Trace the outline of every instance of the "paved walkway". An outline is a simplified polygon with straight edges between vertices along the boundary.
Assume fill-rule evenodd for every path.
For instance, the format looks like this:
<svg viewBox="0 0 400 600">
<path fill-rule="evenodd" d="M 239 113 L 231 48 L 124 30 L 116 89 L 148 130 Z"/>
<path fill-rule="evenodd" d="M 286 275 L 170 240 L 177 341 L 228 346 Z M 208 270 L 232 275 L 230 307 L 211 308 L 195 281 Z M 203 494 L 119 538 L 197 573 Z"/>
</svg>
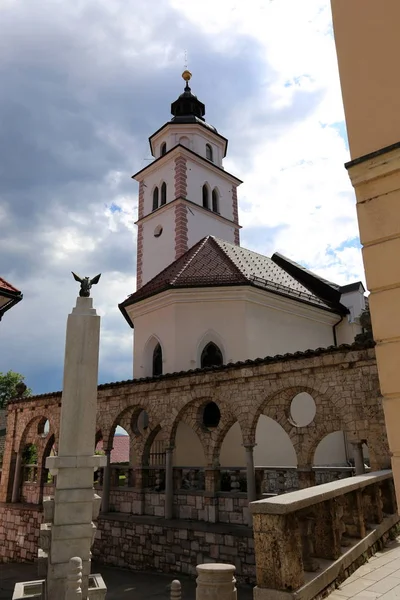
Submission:
<svg viewBox="0 0 400 600">
<path fill-rule="evenodd" d="M 346 600 L 350 599 L 365 600 L 374 600 L 378 598 L 382 600 L 400 600 L 400 537 L 389 543 L 387 547 L 369 559 L 369 561 L 362 566 L 340 585 L 339 588 L 329 595 L 329 600 Z"/>
<path fill-rule="evenodd" d="M 108 589 L 106 599 L 111 600 L 147 600 L 153 598 L 157 600 L 168 600 L 170 595 L 168 587 L 174 578 L 179 579 L 182 585 L 182 600 L 194 600 L 196 587 L 195 579 L 182 575 L 175 576 L 158 573 L 148 573 L 136 572 L 100 565 L 92 562 L 92 573 L 101 573 Z M 0 600 L 11 600 L 14 586 L 17 581 L 28 581 L 37 579 L 37 565 L 32 563 L 26 564 L 9 563 L 0 565 Z M 253 586 L 248 586 L 238 587 L 238 600 L 253 600 Z"/>
</svg>

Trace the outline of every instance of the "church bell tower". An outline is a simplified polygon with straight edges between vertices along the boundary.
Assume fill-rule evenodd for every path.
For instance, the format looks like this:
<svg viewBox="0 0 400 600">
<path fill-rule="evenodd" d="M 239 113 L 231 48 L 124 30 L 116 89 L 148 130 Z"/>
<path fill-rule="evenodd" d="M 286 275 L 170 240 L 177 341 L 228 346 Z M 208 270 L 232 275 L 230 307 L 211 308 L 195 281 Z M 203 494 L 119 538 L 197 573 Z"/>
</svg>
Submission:
<svg viewBox="0 0 400 600">
<path fill-rule="evenodd" d="M 243 182 L 223 168 L 223 159 L 226 155 L 228 140 L 205 121 L 205 106 L 191 91 L 189 84 L 191 73 L 186 69 L 182 75 L 185 82 L 184 91 L 171 106 L 172 119 L 149 137 L 150 148 L 154 161 L 132 177 L 139 182 L 137 255 L 137 290 L 145 284 L 205 236 L 212 235 L 239 246 L 239 235 L 237 187 Z"/>
</svg>

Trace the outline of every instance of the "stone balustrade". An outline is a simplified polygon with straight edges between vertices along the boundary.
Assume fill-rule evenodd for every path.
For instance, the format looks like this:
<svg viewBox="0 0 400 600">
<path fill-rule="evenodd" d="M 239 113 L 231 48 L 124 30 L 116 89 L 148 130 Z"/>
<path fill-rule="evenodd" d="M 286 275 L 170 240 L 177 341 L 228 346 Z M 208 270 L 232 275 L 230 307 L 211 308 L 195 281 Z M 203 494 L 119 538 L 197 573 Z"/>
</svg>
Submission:
<svg viewBox="0 0 400 600">
<path fill-rule="evenodd" d="M 303 600 L 314 597 L 336 579 L 341 570 L 348 568 L 359 557 L 399 521 L 391 471 L 379 471 L 300 490 L 272 498 L 257 501 L 250 504 L 250 510 L 253 517 L 256 564 L 257 587 L 255 591 L 255 600 L 266 600 L 299 597 Z"/>
</svg>

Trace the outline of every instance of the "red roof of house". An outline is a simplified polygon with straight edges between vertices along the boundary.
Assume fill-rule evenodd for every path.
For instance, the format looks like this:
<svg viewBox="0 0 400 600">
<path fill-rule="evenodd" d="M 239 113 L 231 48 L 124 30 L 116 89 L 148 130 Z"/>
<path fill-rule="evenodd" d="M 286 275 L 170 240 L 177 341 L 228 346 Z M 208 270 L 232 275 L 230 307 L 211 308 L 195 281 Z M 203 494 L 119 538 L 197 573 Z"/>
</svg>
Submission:
<svg viewBox="0 0 400 600">
<path fill-rule="evenodd" d="M 12 292 L 20 293 L 20 291 L 9 283 L 4 279 L 0 277 L 0 288 Z"/>
<path fill-rule="evenodd" d="M 113 448 L 111 452 L 111 463 L 118 463 L 129 462 L 130 441 L 128 435 L 115 435 L 113 441 Z M 96 446 L 96 450 L 100 450 L 103 449 L 103 442 L 101 439 Z"/>
</svg>

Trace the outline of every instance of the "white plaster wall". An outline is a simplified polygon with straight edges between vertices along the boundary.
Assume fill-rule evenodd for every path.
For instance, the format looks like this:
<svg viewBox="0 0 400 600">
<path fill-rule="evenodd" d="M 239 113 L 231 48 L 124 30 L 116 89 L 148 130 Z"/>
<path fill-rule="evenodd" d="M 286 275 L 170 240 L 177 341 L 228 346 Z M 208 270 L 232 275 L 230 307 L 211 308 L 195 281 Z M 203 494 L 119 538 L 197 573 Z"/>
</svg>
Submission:
<svg viewBox="0 0 400 600">
<path fill-rule="evenodd" d="M 183 143 L 187 147 L 194 152 L 205 158 L 206 158 L 206 143 L 210 144 L 213 150 L 213 163 L 220 167 L 222 166 L 224 141 L 215 136 L 210 132 L 201 126 L 188 125 L 177 125 L 171 124 L 163 130 L 154 145 L 156 159 L 160 156 L 162 143 L 166 142 L 168 152 L 170 150 L 181 142 L 181 138 L 185 137 L 189 139 L 189 144 Z"/>
<path fill-rule="evenodd" d="M 164 355 L 165 365 L 164 372 L 180 371 L 199 367 L 201 349 L 214 337 L 224 354 L 224 362 L 243 360 L 329 346 L 333 343 L 332 325 L 310 319 L 295 313 L 299 306 L 295 301 L 286 301 L 285 311 L 257 304 L 250 300 L 253 290 L 229 287 L 220 288 L 185 290 L 177 290 L 159 298 L 159 302 L 166 298 L 165 302 L 173 302 L 173 305 L 153 309 L 145 315 L 134 317 L 135 335 L 134 349 L 135 361 L 135 378 L 145 372 L 138 370 L 137 363 L 142 363 L 143 346 L 142 331 L 149 337 L 151 333 L 158 335 L 166 335 L 164 342 L 168 352 L 168 358 Z M 333 323 L 336 315 L 328 315 Z M 325 319 L 327 313 L 322 313 Z"/>
<path fill-rule="evenodd" d="M 220 465 L 223 467 L 242 467 L 246 466 L 245 450 L 243 446 L 243 440 L 241 430 L 239 423 L 235 423 L 229 430 L 226 435 L 222 444 L 220 454 Z"/>
<path fill-rule="evenodd" d="M 328 346 L 333 344 L 333 331 L 331 325 L 322 323 L 294 314 L 295 309 L 295 302 L 293 302 L 293 312 L 289 313 L 247 302 L 246 311 L 246 333 L 249 351 L 247 358 L 254 359 L 259 357 L 272 356 L 276 354 L 281 354 Z"/>
<path fill-rule="evenodd" d="M 202 206 L 202 188 L 205 183 L 209 183 L 210 193 L 210 207 L 211 205 L 211 191 L 217 186 L 219 193 L 219 211 L 220 215 L 230 220 L 233 220 L 232 183 L 224 177 L 224 173 L 215 172 L 211 169 L 207 168 L 207 165 L 201 165 L 188 159 L 187 164 L 187 199 Z"/>
<path fill-rule="evenodd" d="M 292 443 L 289 437 L 282 427 L 275 421 L 265 415 L 261 415 L 258 422 L 256 430 L 256 445 L 254 449 L 254 460 L 255 466 L 297 466 L 297 457 Z"/>
<path fill-rule="evenodd" d="M 142 268 L 142 285 L 150 280 L 175 260 L 175 206 L 163 210 L 155 212 L 153 216 L 143 223 L 143 245 Z M 161 226 L 164 230 L 159 238 L 154 237 L 154 232 L 157 226 Z"/>
<path fill-rule="evenodd" d="M 338 465 L 347 466 L 347 459 L 344 435 L 342 431 L 338 431 L 327 435 L 319 444 L 316 449 L 314 457 L 314 466 L 323 466 Z"/>
<path fill-rule="evenodd" d="M 175 447 L 173 461 L 174 466 L 185 466 L 190 467 L 194 466 L 201 467 L 206 465 L 206 463 L 203 448 L 199 439 L 195 432 L 184 422 L 180 422 L 177 428 L 175 442 Z"/>
<path fill-rule="evenodd" d="M 354 342 L 356 334 L 362 333 L 362 328 L 358 323 L 349 321 L 346 315 L 342 321 L 336 328 L 337 345 L 344 344 L 351 344 Z"/>
<path fill-rule="evenodd" d="M 227 241 L 234 244 L 234 228 L 228 223 L 218 219 L 214 215 L 214 213 L 206 211 L 190 206 L 187 212 L 188 220 L 188 243 L 189 249 L 201 239 L 208 235 L 211 235 Z"/>
<path fill-rule="evenodd" d="M 175 358 L 176 338 L 176 306 L 167 306 L 157 310 L 157 313 L 150 312 L 135 319 L 134 324 L 134 362 L 133 369 L 135 378 L 147 377 L 152 375 L 152 362 L 151 357 L 146 350 L 146 345 L 152 337 L 156 337 L 159 341 L 161 345 L 163 353 L 163 373 L 172 372 L 176 370 L 175 366 L 176 362 Z"/>
<path fill-rule="evenodd" d="M 352 320 L 359 317 L 363 310 L 365 310 L 365 297 L 363 293 L 359 291 L 353 291 L 348 293 L 341 295 L 341 303 L 345 306 L 350 309 L 350 320 Z"/>
<path fill-rule="evenodd" d="M 160 187 L 163 180 L 167 185 L 167 203 L 171 201 L 175 198 L 175 183 L 174 179 L 175 171 L 175 165 L 174 160 L 166 160 L 166 163 L 162 165 L 158 165 L 157 169 L 153 172 L 146 175 L 143 181 L 145 185 L 144 192 L 144 216 L 146 216 L 153 211 L 153 192 L 155 185 Z M 159 205 L 161 200 L 161 190 L 159 190 Z"/>
</svg>

